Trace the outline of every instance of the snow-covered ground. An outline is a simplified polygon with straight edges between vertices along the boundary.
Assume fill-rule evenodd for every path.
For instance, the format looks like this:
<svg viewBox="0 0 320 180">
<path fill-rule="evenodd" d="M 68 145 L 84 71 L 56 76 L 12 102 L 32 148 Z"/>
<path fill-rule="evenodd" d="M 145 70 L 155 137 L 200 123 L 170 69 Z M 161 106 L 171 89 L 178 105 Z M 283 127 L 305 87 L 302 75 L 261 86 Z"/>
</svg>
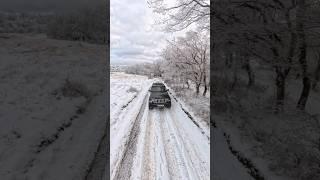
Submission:
<svg viewBox="0 0 320 180">
<path fill-rule="evenodd" d="M 223 136 L 223 132 L 219 129 L 218 128 L 214 128 L 213 133 L 213 157 L 213 179 L 218 180 L 253 180 L 253 179 L 248 172 L 248 171 L 230 151 L 225 137 Z"/>
<path fill-rule="evenodd" d="M 211 136 L 213 144 L 211 144 L 211 156 L 213 156 L 213 163 L 211 164 L 213 171 L 211 171 L 211 177 L 216 180 L 231 180 L 235 179 L 240 180 L 249 180 L 254 178 L 250 174 L 249 169 L 244 166 L 235 155 L 231 152 L 230 147 L 225 136 L 223 131 L 217 127 L 210 127 L 213 128 L 213 133 Z M 208 93 L 203 97 L 202 93 L 196 96 L 196 91 L 192 83 L 189 89 L 178 84 L 170 83 L 171 90 L 171 94 L 178 99 L 179 103 L 183 109 L 189 113 L 193 118 L 194 122 L 203 130 L 203 133 L 207 134 L 210 130 L 209 126 L 210 106 L 210 94 Z M 215 122 L 217 117 L 215 116 L 213 111 L 211 116 Z M 204 92 L 202 88 L 200 92 Z"/>
<path fill-rule="evenodd" d="M 148 89 L 152 81 L 143 76 L 128 75 L 124 73 L 112 73 L 110 76 L 110 137 L 110 167 L 111 167 L 110 171 L 111 177 L 114 177 L 116 168 L 114 167 L 118 167 L 123 156 L 125 148 L 128 143 L 128 139 L 132 128 L 136 118 L 143 103 L 143 99 L 148 91 Z"/>
<path fill-rule="evenodd" d="M 181 179 L 185 180 L 189 179 L 210 180 L 210 136 L 209 131 L 201 128 L 193 121 L 183 109 L 181 104 L 178 99 L 174 98 L 171 93 L 172 105 L 171 109 L 157 109 L 149 110 L 148 105 L 148 90 L 154 80 L 148 80 L 146 77 L 140 76 L 129 75 L 121 73 L 113 73 L 111 76 L 111 100 L 110 104 L 111 110 L 111 119 L 110 126 L 111 132 L 110 147 L 110 165 L 111 179 L 156 179 Z M 130 90 L 133 86 L 137 91 Z"/>
<path fill-rule="evenodd" d="M 319 179 L 319 159 L 320 155 L 319 146 L 319 130 L 320 124 L 319 117 L 319 93 L 315 91 L 311 91 L 307 106 L 305 112 L 298 111 L 295 106 L 302 88 L 301 79 L 296 80 L 294 75 L 288 76 L 286 91 L 286 98 L 284 112 L 276 114 L 274 112 L 274 102 L 275 77 L 271 70 L 261 67 L 255 70 L 256 76 L 256 85 L 250 89 L 246 87 L 247 80 L 245 74 L 239 78 L 238 84 L 233 91 L 229 91 L 227 87 L 229 82 L 224 79 L 215 78 L 215 82 L 221 80 L 221 84 L 217 83 L 221 89 L 218 92 L 213 98 L 212 104 L 214 109 L 210 116 L 215 120 L 219 130 L 225 132 L 229 137 L 231 146 L 238 155 L 250 162 L 248 166 L 252 166 L 258 170 L 260 175 L 267 179 L 277 180 L 300 179 Z"/>
<path fill-rule="evenodd" d="M 49 39 L 42 35 L 0 34 L 0 85 L 0 179 L 58 179 L 62 180 L 81 179 L 85 176 L 93 159 L 101 138 L 106 130 L 106 110 L 105 97 L 106 93 L 105 82 L 105 68 L 106 46 L 67 41 Z"/>
</svg>

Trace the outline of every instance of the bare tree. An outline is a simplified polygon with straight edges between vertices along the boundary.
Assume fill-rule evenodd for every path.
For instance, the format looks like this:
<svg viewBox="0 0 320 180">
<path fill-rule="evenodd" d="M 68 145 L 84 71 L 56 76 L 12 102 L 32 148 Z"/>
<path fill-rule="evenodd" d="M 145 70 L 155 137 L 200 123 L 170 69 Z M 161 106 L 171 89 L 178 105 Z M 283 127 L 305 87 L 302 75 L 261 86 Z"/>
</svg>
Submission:
<svg viewBox="0 0 320 180">
<path fill-rule="evenodd" d="M 316 91 L 317 89 L 318 83 L 320 79 L 320 52 L 317 52 L 317 57 L 316 55 L 317 60 L 317 64 L 316 69 L 314 73 L 314 81 L 312 87 L 312 89 Z"/>
<path fill-rule="evenodd" d="M 210 0 L 179 0 L 174 4 L 168 6 L 169 1 L 161 0 L 149 0 L 148 2 L 155 12 L 163 15 L 163 19 L 160 23 L 166 24 L 166 30 L 171 31 L 179 31 L 187 28 L 193 24 L 197 24 L 199 28 L 209 30 L 210 28 Z"/>
<path fill-rule="evenodd" d="M 244 67 L 247 72 L 249 81 L 248 86 L 254 82 L 253 77 L 252 70 L 248 62 L 250 57 L 261 60 L 263 63 L 268 64 L 273 68 L 276 75 L 275 86 L 276 84 L 276 111 L 280 111 L 283 107 L 285 96 L 286 79 L 294 63 L 294 58 L 297 53 L 296 49 L 297 43 L 297 39 L 296 26 L 294 25 L 295 19 L 294 14 L 296 6 L 296 1 L 241 1 L 229 2 L 222 0 L 216 3 L 215 12 L 217 15 L 214 17 L 217 19 L 214 28 L 214 35 L 218 35 L 216 43 L 232 44 L 234 48 L 233 52 L 238 51 L 244 56 Z"/>
<path fill-rule="evenodd" d="M 299 41 L 299 62 L 301 66 L 301 69 L 303 78 L 302 83 L 303 81 L 303 87 L 297 106 L 298 109 L 304 110 L 307 102 L 311 86 L 311 81 L 307 71 L 308 71 L 307 54 L 307 46 L 305 30 L 305 22 L 304 22 L 306 18 L 306 0 L 298 0 L 297 3 L 297 11 L 296 15 L 297 25 L 297 33 Z"/>
<path fill-rule="evenodd" d="M 209 46 L 207 42 L 207 37 L 192 31 L 189 31 L 185 37 L 180 37 L 176 40 L 172 41 L 168 41 L 168 46 L 164 49 L 163 53 L 163 57 L 172 67 L 176 69 L 176 73 L 179 73 L 179 76 L 187 82 L 190 80 L 195 84 L 196 88 L 196 93 L 199 94 L 200 90 L 200 86 L 203 85 L 204 89 L 203 95 L 206 95 L 208 88 L 207 83 L 209 71 Z"/>
</svg>

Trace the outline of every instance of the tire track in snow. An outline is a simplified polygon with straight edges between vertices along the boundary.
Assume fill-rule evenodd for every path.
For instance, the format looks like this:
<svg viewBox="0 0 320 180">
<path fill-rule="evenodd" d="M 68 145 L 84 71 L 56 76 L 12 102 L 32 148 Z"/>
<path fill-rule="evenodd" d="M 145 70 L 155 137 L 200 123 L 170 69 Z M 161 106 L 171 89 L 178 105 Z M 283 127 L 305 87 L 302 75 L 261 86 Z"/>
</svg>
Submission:
<svg viewBox="0 0 320 180">
<path fill-rule="evenodd" d="M 168 109 L 162 110 L 155 109 L 153 110 L 149 110 L 148 117 L 146 124 L 146 130 L 145 134 L 143 163 L 141 171 L 142 171 L 142 179 L 145 180 L 161 179 L 168 180 L 205 180 L 210 179 L 210 174 L 208 171 L 208 164 L 201 159 L 198 153 L 202 150 L 191 146 L 196 146 L 196 144 L 190 143 L 187 135 L 186 128 L 182 128 L 175 118 L 177 118 L 173 113 L 183 113 L 182 110 L 173 109 L 167 110 Z M 205 136 L 201 132 L 197 132 L 202 136 L 204 140 L 206 140 Z M 187 116 L 185 120 L 189 120 Z"/>
<path fill-rule="evenodd" d="M 151 177 L 155 177 L 154 166 L 153 160 L 152 158 L 154 153 L 153 152 L 154 150 L 152 146 L 151 145 L 155 142 L 153 141 L 154 135 L 154 126 L 152 121 L 153 117 L 153 112 L 149 112 L 148 115 L 147 121 L 146 132 L 145 136 L 146 140 L 144 144 L 143 154 L 144 153 L 143 159 L 143 163 L 142 180 L 149 180 L 153 178 Z"/>
<path fill-rule="evenodd" d="M 190 139 L 191 137 L 185 132 L 187 132 L 185 128 L 181 125 L 179 123 L 177 119 L 176 114 L 173 113 L 172 109 L 168 110 L 170 111 L 166 111 L 166 114 L 169 120 L 170 117 L 170 122 L 172 126 L 177 133 L 177 135 L 179 139 L 182 143 L 183 149 L 185 150 L 186 156 L 188 160 L 191 164 L 191 167 L 194 167 L 195 171 L 194 171 L 199 179 L 207 179 L 210 177 L 210 173 L 206 166 L 205 161 L 205 160 L 200 158 L 199 152 L 201 149 L 196 148 L 196 145 L 191 142 Z M 205 134 L 200 133 L 206 137 Z"/>
<path fill-rule="evenodd" d="M 166 127 L 170 133 L 171 140 L 173 141 L 173 147 L 175 150 L 175 155 L 178 160 L 181 170 L 180 172 L 184 180 L 185 179 L 194 180 L 198 179 L 200 180 L 198 173 L 195 171 L 192 163 L 186 151 L 188 151 L 184 145 L 182 139 L 178 133 L 179 133 L 174 126 L 172 122 L 173 120 L 173 118 L 168 114 L 168 110 L 165 110 L 164 113 L 164 122 Z"/>
<path fill-rule="evenodd" d="M 171 179 L 168 172 L 167 159 L 163 142 L 161 135 L 159 124 L 159 116 L 158 112 L 152 110 L 148 111 L 148 115 L 145 128 L 146 130 L 144 135 L 141 135 L 144 137 L 143 150 L 142 166 L 140 170 L 142 175 L 142 177 L 137 180 L 151 180 L 155 179 L 160 180 L 169 180 Z M 138 178 L 134 178 L 132 179 L 136 179 Z"/>
<path fill-rule="evenodd" d="M 168 180 L 172 179 L 170 176 L 170 169 L 169 164 L 168 164 L 170 159 L 168 157 L 166 153 L 165 140 L 164 142 L 163 132 L 161 128 L 160 121 L 161 123 L 161 118 L 159 113 L 156 113 L 158 114 L 154 117 L 158 117 L 152 120 L 153 123 L 156 128 L 155 133 L 156 141 L 157 139 L 156 147 L 154 147 L 155 151 L 155 157 L 154 155 L 155 161 L 155 162 L 158 166 L 156 172 L 159 173 L 155 176 L 159 179 L 163 179 Z"/>
<path fill-rule="evenodd" d="M 140 130 L 141 129 L 139 129 L 144 110 L 145 110 L 148 98 L 147 99 L 148 95 L 147 93 L 144 98 L 143 103 L 136 118 L 130 133 L 129 136 L 123 156 L 119 165 L 116 171 L 115 180 L 119 180 L 130 179 L 131 175 L 131 171 L 133 163 L 136 150 L 137 141 Z"/>
<path fill-rule="evenodd" d="M 180 169 L 178 169 L 179 165 L 178 165 L 176 157 L 173 155 L 175 154 L 174 150 L 170 144 L 171 139 L 169 136 L 169 132 L 165 128 L 163 124 L 164 118 L 161 111 L 160 113 L 159 111 L 158 116 L 160 118 L 155 119 L 156 123 L 156 126 L 158 126 L 157 133 L 159 137 L 161 137 L 163 144 L 165 160 L 167 164 L 169 176 L 170 176 L 170 179 L 181 179 L 180 173 Z"/>
</svg>

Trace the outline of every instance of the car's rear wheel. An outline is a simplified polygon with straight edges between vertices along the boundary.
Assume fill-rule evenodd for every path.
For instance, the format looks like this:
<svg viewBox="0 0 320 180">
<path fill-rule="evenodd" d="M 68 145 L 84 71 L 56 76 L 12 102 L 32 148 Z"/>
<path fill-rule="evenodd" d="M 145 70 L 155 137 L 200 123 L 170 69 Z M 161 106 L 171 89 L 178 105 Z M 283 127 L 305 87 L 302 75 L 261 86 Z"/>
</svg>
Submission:
<svg viewBox="0 0 320 180">
<path fill-rule="evenodd" d="M 149 105 L 149 108 L 150 110 L 154 108 L 153 107 L 152 105 Z"/>
</svg>

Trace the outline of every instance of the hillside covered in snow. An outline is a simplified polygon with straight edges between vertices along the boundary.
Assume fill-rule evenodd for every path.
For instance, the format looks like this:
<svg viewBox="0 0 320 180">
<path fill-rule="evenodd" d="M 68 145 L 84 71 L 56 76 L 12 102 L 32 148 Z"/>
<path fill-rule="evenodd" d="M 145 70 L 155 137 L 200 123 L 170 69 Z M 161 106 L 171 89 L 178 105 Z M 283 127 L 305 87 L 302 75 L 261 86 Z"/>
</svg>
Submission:
<svg viewBox="0 0 320 180">
<path fill-rule="evenodd" d="M 105 101 L 106 93 L 105 81 L 106 46 L 60 40 L 48 39 L 45 35 L 21 34 L 0 34 L 0 86 L 0 179 L 56 179 L 67 180 L 84 178 L 89 170 L 100 142 L 106 131 L 106 105 Z"/>
</svg>

